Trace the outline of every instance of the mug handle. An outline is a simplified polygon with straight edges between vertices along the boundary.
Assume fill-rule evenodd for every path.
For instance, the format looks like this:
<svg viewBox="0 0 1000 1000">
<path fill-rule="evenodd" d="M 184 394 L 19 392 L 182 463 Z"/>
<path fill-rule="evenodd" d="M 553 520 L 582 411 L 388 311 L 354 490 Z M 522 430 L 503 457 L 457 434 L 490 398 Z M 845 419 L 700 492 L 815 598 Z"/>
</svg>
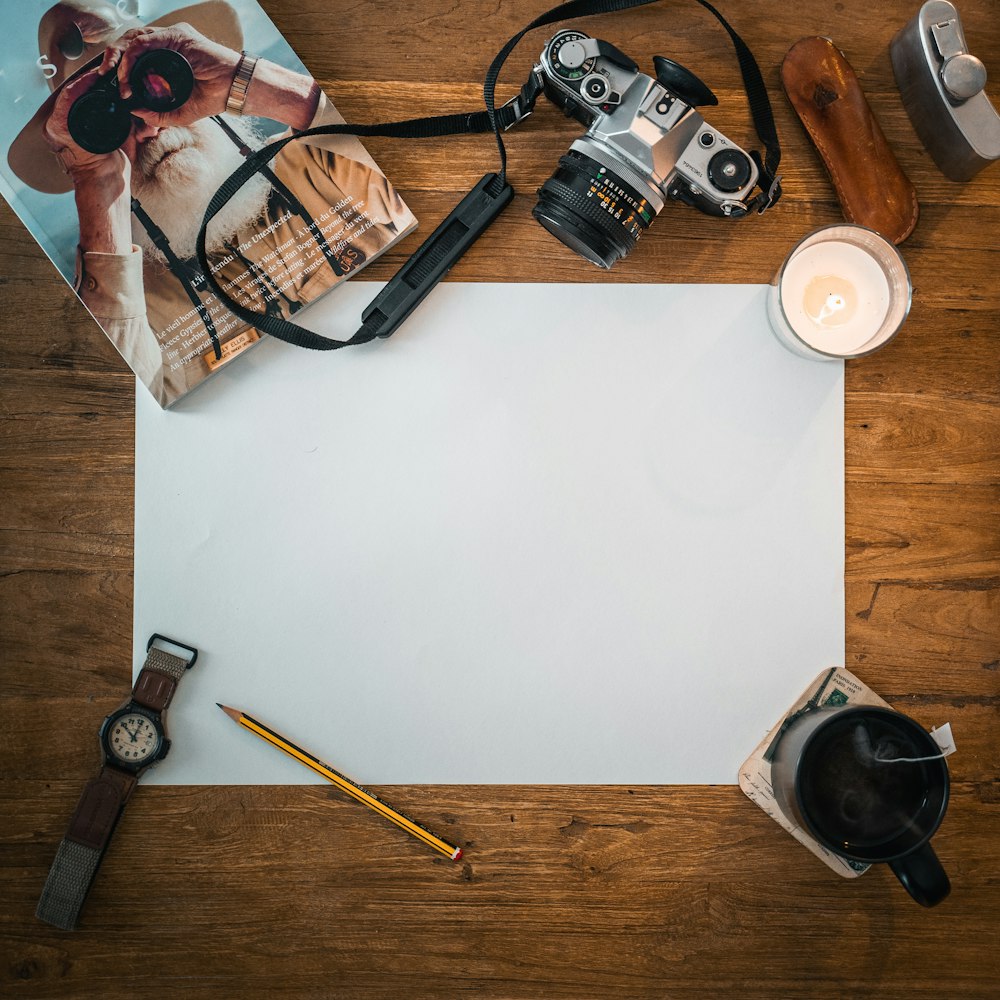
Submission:
<svg viewBox="0 0 1000 1000">
<path fill-rule="evenodd" d="M 950 881 L 928 841 L 915 851 L 888 863 L 902 885 L 916 902 L 925 907 L 933 907 L 946 898 L 950 891 Z"/>
</svg>

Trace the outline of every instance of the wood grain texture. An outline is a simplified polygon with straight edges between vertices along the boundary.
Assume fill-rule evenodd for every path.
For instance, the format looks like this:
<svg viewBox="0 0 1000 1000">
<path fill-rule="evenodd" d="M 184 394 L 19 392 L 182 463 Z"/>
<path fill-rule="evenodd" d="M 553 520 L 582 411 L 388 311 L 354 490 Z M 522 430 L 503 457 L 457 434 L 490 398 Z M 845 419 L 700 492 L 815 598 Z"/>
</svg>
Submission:
<svg viewBox="0 0 1000 1000">
<path fill-rule="evenodd" d="M 451 276 L 482 281 L 767 282 L 792 244 L 811 228 L 840 220 L 839 208 L 821 163 L 780 91 L 777 68 L 790 45 L 804 35 L 827 34 L 844 51 L 921 202 L 921 223 L 903 248 L 915 285 L 912 315 L 895 343 L 846 371 L 846 666 L 926 726 L 951 721 L 958 742 L 952 803 L 935 845 L 953 880 L 953 895 L 933 912 L 917 907 L 880 868 L 851 883 L 834 876 L 733 787 L 400 787 L 383 789 L 388 800 L 467 848 L 462 864 L 441 860 L 328 787 L 139 787 L 75 933 L 58 932 L 32 917 L 41 885 L 83 783 L 97 765 L 96 727 L 129 687 L 132 607 L 133 378 L 7 206 L 0 212 L 0 996 L 36 998 L 203 997 L 380 998 L 684 998 L 994 1000 L 1000 980 L 1000 471 L 1000 166 L 963 185 L 945 180 L 915 137 L 892 79 L 887 44 L 920 5 L 765 1 L 724 7 L 761 62 L 782 138 L 785 198 L 775 212 L 733 224 L 670 205 L 613 276 L 598 272 L 553 241 L 529 218 L 534 194 L 579 129 L 548 106 L 507 137 L 516 201 Z M 478 107 L 483 73 L 497 48 L 545 5 L 495 0 L 385 0 L 333 7 L 324 0 L 261 0 L 264 7 L 350 120 L 370 121 Z M 736 61 L 719 26 L 695 4 L 670 3 L 586 22 L 645 64 L 661 53 L 692 67 L 721 97 L 710 120 L 737 141 L 751 141 Z M 496 159 L 489 136 L 409 144 L 373 138 L 368 147 L 402 189 L 427 234 Z M 961 4 L 967 37 L 994 80 L 1000 79 L 1000 21 L 990 0 Z M 542 44 L 537 32 L 515 52 L 498 90 L 509 96 Z M 413 248 L 410 241 L 375 264 L 365 277 L 385 279 Z"/>
</svg>

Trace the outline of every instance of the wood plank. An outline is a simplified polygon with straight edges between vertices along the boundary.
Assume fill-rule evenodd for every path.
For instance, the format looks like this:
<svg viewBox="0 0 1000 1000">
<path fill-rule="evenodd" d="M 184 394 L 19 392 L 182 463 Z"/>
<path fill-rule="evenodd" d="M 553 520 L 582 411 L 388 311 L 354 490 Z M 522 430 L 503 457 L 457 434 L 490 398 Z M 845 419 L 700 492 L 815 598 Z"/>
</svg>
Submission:
<svg viewBox="0 0 1000 1000">
<path fill-rule="evenodd" d="M 81 982 L 111 992 L 117 974 L 131 975 L 139 953 L 120 954 L 120 935 L 135 912 L 118 902 L 134 893 L 133 871 L 144 869 L 144 888 L 157 902 L 161 930 L 142 945 L 142 983 L 172 995 L 201 987 L 222 994 L 239 983 L 253 982 L 269 995 L 300 996 L 326 985 L 368 996 L 448 996 L 447 982 L 474 996 L 531 997 L 545 981 L 545 997 L 662 996 L 664 982 L 682 996 L 709 997 L 726 985 L 742 996 L 845 996 L 880 981 L 879 996 L 973 996 L 1000 968 L 986 927 L 965 927 L 960 914 L 988 906 L 999 871 L 989 837 L 1000 832 L 996 816 L 984 827 L 978 788 L 958 785 L 937 845 L 954 878 L 953 898 L 931 915 L 908 900 L 883 867 L 849 883 L 828 871 L 734 789 L 651 789 L 472 787 L 458 800 L 451 788 L 382 789 L 439 822 L 459 811 L 469 856 L 461 866 L 429 857 L 351 803 L 339 802 L 323 788 L 217 790 L 211 810 L 201 789 L 138 789 L 77 935 L 70 938 L 50 928 L 11 934 L 6 982 L 43 986 L 48 997 L 72 996 Z M 10 876 L 14 912 L 32 908 L 53 844 L 18 822 Z M 32 793 L 4 782 L 0 787 L 4 802 L 13 794 L 56 821 L 78 792 L 69 781 Z M 169 860 L 177 845 L 196 835 L 203 849 L 179 871 Z M 212 923 L 213 900 L 231 900 L 224 935 Z M 154 831 L 140 837 L 140 810 L 157 817 Z M 315 901 L 307 910 L 295 904 L 304 897 Z M 759 956 L 769 955 L 765 982 Z M 264 881 L 285 887 L 277 896 Z"/>
<path fill-rule="evenodd" d="M 857 674 L 870 678 L 878 690 L 895 691 L 932 691 L 961 700 L 963 695 L 978 697 L 1000 695 L 1000 649 L 996 636 L 996 624 L 1000 617 L 1000 585 L 994 579 L 935 582 L 923 585 L 909 580 L 889 581 L 861 579 L 861 574 L 850 577 L 846 585 L 848 667 Z"/>
<path fill-rule="evenodd" d="M 921 485 L 909 487 L 893 484 L 851 483 L 847 491 L 846 575 L 849 582 L 856 579 L 891 581 L 903 580 L 920 584 L 961 583 L 977 586 L 984 580 L 995 586 L 1000 545 L 1000 489 L 994 486 L 973 486 Z"/>
<path fill-rule="evenodd" d="M 768 215 L 735 221 L 705 217 L 683 205 L 667 205 L 626 261 L 605 273 L 578 257 L 535 223 L 530 214 L 535 201 L 534 191 L 555 168 L 555 156 L 518 184 L 519 195 L 449 275 L 451 280 L 495 281 L 501 272 L 510 281 L 576 281 L 625 283 L 678 282 L 768 283 L 797 239 L 788 235 L 841 221 L 835 202 L 797 202 L 790 197 Z M 902 248 L 911 268 L 917 304 L 992 314 L 1000 310 L 1000 285 L 975 281 L 970 275 L 987 273 L 996 249 L 968 236 L 974 224 L 996 232 L 1000 227 L 1000 208 L 931 206 L 924 211 L 924 226 L 938 228 L 945 217 L 956 232 L 945 241 Z M 80 329 L 89 331 L 94 324 L 83 314 L 66 321 L 65 311 L 73 301 L 70 291 L 50 267 L 48 278 L 38 278 L 45 291 L 34 336 L 42 338 L 45 364 L 59 367 Z M 405 190 L 408 203 L 421 221 L 421 233 L 428 234 L 454 207 L 462 193 L 486 171 L 496 168 L 493 160 L 476 158 L 454 190 Z M 415 236 L 389 251 L 363 273 L 366 280 L 386 280 L 418 245 Z M 105 360 L 118 357 L 106 343 L 100 356 Z M 90 345 L 87 350 L 90 356 L 98 349 Z"/>
<path fill-rule="evenodd" d="M 875 481 L 914 484 L 976 485 L 1000 482 L 1000 424 L 997 420 L 997 400 L 975 400 L 917 394 L 852 392 L 845 398 L 845 422 L 851 430 L 846 435 L 845 472 L 848 483 Z M 993 383 L 1000 390 L 1000 379 Z"/>
<path fill-rule="evenodd" d="M 859 573 L 848 579 L 846 591 L 848 667 L 879 686 L 888 677 L 887 693 L 906 690 L 899 678 L 907 678 L 913 690 L 935 692 L 943 699 L 997 694 L 1000 686 L 996 624 L 1000 616 L 1000 592 L 992 580 L 931 583 L 871 580 Z M 46 699 L 81 661 L 81 648 L 86 648 L 87 676 L 101 677 L 108 700 L 118 697 L 131 673 L 131 564 L 121 571 L 28 570 L 0 577 L 0 601 L 11 613 L 0 617 L 0 647 L 9 661 L 20 665 L 5 681 L 5 694 Z"/>
</svg>

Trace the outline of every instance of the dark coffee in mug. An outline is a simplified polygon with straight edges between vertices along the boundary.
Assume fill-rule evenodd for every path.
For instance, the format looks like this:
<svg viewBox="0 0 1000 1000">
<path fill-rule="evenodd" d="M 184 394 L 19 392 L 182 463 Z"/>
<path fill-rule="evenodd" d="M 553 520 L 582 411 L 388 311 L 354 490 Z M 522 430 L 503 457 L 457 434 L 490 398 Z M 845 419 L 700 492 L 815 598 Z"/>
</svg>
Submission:
<svg viewBox="0 0 1000 1000">
<path fill-rule="evenodd" d="M 876 853 L 888 845 L 912 838 L 933 797 L 940 765 L 938 748 L 933 748 L 933 760 L 926 760 L 928 746 L 915 740 L 913 732 L 900 715 L 844 714 L 832 720 L 813 737 L 800 760 L 800 775 L 805 774 L 808 780 L 800 783 L 800 804 L 811 826 L 826 840 L 842 845 L 853 852 Z"/>
<path fill-rule="evenodd" d="M 930 843 L 946 812 L 950 785 L 947 765 L 935 740 L 915 720 L 893 710 L 875 706 L 824 706 L 798 714 L 779 738 L 772 759 L 771 781 L 776 802 L 824 847 L 850 861 L 867 864 L 886 862 L 912 897 L 924 906 L 935 906 L 947 896 L 951 885 Z"/>
</svg>

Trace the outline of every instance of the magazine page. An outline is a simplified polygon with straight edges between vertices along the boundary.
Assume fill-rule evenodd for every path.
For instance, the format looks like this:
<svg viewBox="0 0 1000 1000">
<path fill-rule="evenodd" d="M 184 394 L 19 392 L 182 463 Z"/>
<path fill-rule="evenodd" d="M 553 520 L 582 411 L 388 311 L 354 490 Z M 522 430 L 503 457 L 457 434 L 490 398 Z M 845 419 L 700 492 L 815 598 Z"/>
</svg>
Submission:
<svg viewBox="0 0 1000 1000">
<path fill-rule="evenodd" d="M 302 129 L 344 121 L 255 0 L 209 0 L 187 5 L 171 0 L 22 0 L 6 16 L 0 51 L 0 191 L 160 406 L 168 407 L 257 342 L 261 334 L 227 310 L 209 288 L 196 258 L 196 241 L 209 199 L 246 157 L 268 142 Z M 207 246 L 213 275 L 230 297 L 253 310 L 289 317 L 378 256 L 416 225 L 416 219 L 359 141 L 351 136 L 290 142 L 230 200 L 208 227 Z"/>
</svg>

